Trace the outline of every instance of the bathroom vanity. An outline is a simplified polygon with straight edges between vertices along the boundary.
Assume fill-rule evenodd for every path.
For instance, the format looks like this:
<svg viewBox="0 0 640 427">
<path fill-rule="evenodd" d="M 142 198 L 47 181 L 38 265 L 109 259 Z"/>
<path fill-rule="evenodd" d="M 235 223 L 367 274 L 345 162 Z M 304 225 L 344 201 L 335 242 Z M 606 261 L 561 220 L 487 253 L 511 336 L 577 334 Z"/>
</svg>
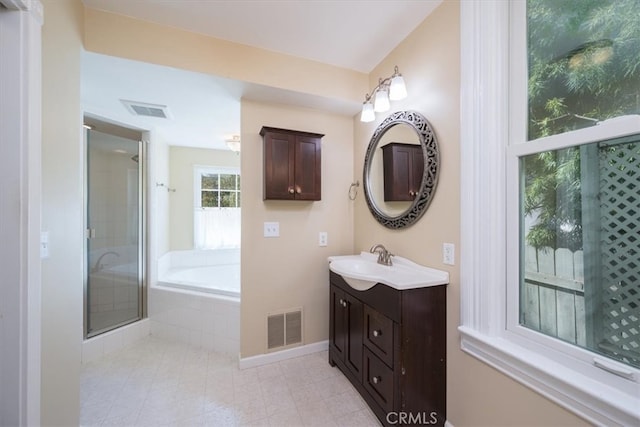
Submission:
<svg viewBox="0 0 640 427">
<path fill-rule="evenodd" d="M 329 363 L 339 368 L 359 392 L 383 425 L 412 424 L 443 425 L 446 420 L 446 283 L 416 288 L 398 289 L 380 282 L 367 289 L 359 290 L 348 283 L 340 274 L 330 270 L 330 318 Z"/>
</svg>

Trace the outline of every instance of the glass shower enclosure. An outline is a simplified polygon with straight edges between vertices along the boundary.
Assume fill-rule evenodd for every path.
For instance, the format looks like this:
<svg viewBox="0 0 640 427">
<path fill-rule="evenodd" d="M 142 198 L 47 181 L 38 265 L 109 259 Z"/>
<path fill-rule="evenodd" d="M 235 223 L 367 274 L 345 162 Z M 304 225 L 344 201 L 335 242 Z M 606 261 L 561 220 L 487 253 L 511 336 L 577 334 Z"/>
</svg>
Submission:
<svg viewBox="0 0 640 427">
<path fill-rule="evenodd" d="M 86 175 L 85 179 L 86 227 L 84 331 L 86 339 L 142 319 L 142 307 L 144 265 L 143 212 L 143 142 L 87 128 L 86 135 Z"/>
</svg>

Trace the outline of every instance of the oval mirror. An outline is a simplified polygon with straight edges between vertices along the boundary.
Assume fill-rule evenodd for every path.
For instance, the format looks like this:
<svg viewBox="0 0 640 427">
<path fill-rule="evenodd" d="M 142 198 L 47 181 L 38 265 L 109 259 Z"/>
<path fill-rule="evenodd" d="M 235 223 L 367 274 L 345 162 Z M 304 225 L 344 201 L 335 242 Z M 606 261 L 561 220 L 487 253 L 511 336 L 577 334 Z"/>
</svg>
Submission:
<svg viewBox="0 0 640 427">
<path fill-rule="evenodd" d="M 435 134 L 427 120 L 419 113 L 412 111 L 400 111 L 390 115 L 377 127 L 370 141 L 365 157 L 363 177 L 365 197 L 369 209 L 378 222 L 389 228 L 398 229 L 410 226 L 422 216 L 432 200 L 437 183 L 439 167 L 439 152 Z"/>
</svg>

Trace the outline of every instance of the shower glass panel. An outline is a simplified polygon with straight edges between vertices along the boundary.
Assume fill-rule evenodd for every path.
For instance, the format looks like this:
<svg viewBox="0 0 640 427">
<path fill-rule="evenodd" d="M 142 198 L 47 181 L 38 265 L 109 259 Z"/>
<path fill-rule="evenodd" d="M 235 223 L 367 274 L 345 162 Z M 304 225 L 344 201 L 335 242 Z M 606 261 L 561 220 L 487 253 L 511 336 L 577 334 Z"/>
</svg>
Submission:
<svg viewBox="0 0 640 427">
<path fill-rule="evenodd" d="M 87 144 L 86 205 L 87 241 L 85 289 L 85 337 L 88 338 L 138 320 L 142 317 L 142 218 L 142 147 L 140 142 L 88 129 L 86 137 Z"/>
</svg>

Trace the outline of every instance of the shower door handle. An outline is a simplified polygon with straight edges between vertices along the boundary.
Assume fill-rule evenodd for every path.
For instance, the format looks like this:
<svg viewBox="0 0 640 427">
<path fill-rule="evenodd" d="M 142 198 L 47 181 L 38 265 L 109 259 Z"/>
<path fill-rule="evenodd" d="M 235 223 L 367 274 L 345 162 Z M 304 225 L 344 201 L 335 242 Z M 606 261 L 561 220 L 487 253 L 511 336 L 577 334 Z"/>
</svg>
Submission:
<svg viewBox="0 0 640 427">
<path fill-rule="evenodd" d="M 87 230 L 86 228 L 86 237 L 87 239 L 91 239 L 96 237 L 96 230 L 92 228 L 88 228 Z"/>
</svg>

